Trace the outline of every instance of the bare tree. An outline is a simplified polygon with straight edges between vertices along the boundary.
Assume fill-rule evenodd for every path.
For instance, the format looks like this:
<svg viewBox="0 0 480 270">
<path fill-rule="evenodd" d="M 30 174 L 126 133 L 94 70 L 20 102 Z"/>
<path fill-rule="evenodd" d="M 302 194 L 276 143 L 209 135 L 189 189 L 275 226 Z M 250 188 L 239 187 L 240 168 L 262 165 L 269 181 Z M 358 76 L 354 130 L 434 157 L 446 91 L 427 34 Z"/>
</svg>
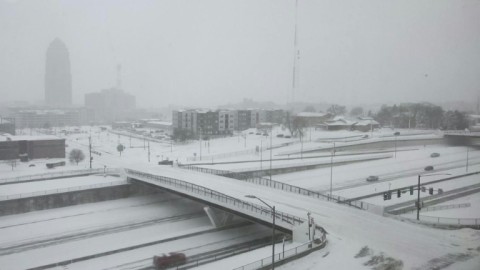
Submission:
<svg viewBox="0 0 480 270">
<path fill-rule="evenodd" d="M 72 163 L 76 162 L 76 165 L 79 165 L 77 164 L 85 159 L 85 156 L 81 149 L 72 149 L 69 154 L 69 161 Z"/>
<path fill-rule="evenodd" d="M 330 106 L 327 111 L 328 112 L 334 115 L 344 115 L 346 112 L 346 107 L 340 105 L 334 104 Z"/>
<path fill-rule="evenodd" d="M 121 153 L 124 151 L 125 147 L 121 144 L 120 143 L 117 147 L 117 150 L 120 154 L 121 157 Z"/>
</svg>

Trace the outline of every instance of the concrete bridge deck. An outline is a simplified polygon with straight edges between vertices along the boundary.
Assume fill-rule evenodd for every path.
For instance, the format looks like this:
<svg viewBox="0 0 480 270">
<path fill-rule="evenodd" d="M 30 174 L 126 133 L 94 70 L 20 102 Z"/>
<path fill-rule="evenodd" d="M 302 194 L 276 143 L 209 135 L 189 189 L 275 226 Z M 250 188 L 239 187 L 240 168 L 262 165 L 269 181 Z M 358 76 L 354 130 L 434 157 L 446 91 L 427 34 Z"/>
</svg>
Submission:
<svg viewBox="0 0 480 270">
<path fill-rule="evenodd" d="M 251 220 L 270 225 L 271 226 L 273 218 L 272 210 L 268 207 L 256 202 L 249 201 L 245 196 L 252 195 L 262 198 L 256 191 L 259 189 L 265 189 L 271 192 L 268 188 L 258 186 L 253 184 L 224 177 L 185 170 L 176 167 L 152 165 L 143 165 L 131 166 L 125 169 L 125 172 L 130 181 L 138 181 L 161 188 L 204 203 L 225 211 L 233 213 Z M 275 226 L 280 230 L 289 233 L 293 233 L 295 227 L 299 226 L 307 220 L 282 211 L 279 209 L 275 211 L 276 217 Z"/>
</svg>

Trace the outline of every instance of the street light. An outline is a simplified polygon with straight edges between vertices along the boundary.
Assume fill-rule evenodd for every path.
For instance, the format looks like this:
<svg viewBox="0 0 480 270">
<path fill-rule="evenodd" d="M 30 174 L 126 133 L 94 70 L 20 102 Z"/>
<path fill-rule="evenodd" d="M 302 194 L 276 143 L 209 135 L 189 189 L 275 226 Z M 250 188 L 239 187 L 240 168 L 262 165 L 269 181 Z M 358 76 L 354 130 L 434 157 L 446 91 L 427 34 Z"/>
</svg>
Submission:
<svg viewBox="0 0 480 270">
<path fill-rule="evenodd" d="M 444 173 L 441 173 L 437 174 L 432 174 L 420 175 L 419 173 L 418 177 L 417 194 L 417 220 L 419 220 L 419 215 L 421 207 L 420 206 L 420 185 L 421 177 L 435 176 L 442 175 L 450 175 L 452 174 Z"/>
<path fill-rule="evenodd" d="M 468 172 L 469 160 L 469 148 L 467 145 L 467 150 L 466 165 L 466 172 Z"/>
<path fill-rule="evenodd" d="M 395 159 L 396 159 L 397 145 L 397 135 L 398 137 L 397 133 L 394 134 L 395 138 Z"/>
<path fill-rule="evenodd" d="M 275 211 L 275 206 L 271 206 L 261 199 L 257 197 L 254 195 L 245 195 L 245 197 L 259 200 L 260 201 L 272 210 L 273 217 L 272 230 L 272 269 L 274 269 L 275 247 L 275 216 L 276 218 Z"/>
<path fill-rule="evenodd" d="M 332 191 L 333 175 L 333 157 L 335 154 L 335 141 L 333 141 L 333 149 L 331 153 L 331 161 L 330 166 L 331 164 L 330 168 L 331 166 L 330 175 L 330 199 L 332 196 Z"/>
</svg>

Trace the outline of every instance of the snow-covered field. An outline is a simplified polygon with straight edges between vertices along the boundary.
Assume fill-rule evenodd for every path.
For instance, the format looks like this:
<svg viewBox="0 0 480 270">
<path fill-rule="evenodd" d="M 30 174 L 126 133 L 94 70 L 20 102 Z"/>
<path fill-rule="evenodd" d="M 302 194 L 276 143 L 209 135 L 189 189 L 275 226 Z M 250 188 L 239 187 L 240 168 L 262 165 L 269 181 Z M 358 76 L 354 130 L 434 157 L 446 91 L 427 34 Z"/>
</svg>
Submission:
<svg viewBox="0 0 480 270">
<path fill-rule="evenodd" d="M 372 269 L 383 264 L 368 264 L 368 260 L 389 262 L 393 269 L 480 269 L 480 232 L 471 229 L 451 230 L 447 231 L 399 221 L 338 204 L 229 179 L 205 176 L 165 166 L 153 165 L 164 159 L 177 160 L 183 163 L 201 153 L 211 161 L 259 160 L 260 156 L 254 148 L 262 146 L 263 169 L 268 166 L 270 138 L 255 134 L 256 130 L 247 131 L 242 135 L 206 141 L 177 144 L 151 142 L 144 145 L 143 140 L 110 134 L 95 127 L 84 127 L 85 133 L 66 135 L 67 152 L 74 148 L 83 150 L 87 158 L 78 165 L 68 163 L 65 167 L 55 168 L 54 171 L 88 168 L 88 138 L 91 133 L 93 148 L 98 154 L 93 154 L 93 168 L 127 167 L 136 164 L 147 170 L 176 177 L 188 176 L 187 180 L 213 188 L 233 196 L 248 200 L 244 195 L 253 194 L 276 206 L 278 210 L 302 217 L 310 212 L 317 223 L 327 230 L 329 242 L 324 249 L 279 267 L 283 269 Z M 84 234 L 92 234 L 86 239 L 73 239 L 39 248 L 32 248 L 16 253 L 0 255 L 0 269 L 24 269 L 32 266 L 100 252 L 105 250 L 212 229 L 208 218 L 200 216 L 170 222 L 152 221 L 202 210 L 200 205 L 166 195 L 150 197 L 141 197 L 40 211 L 24 214 L 0 217 L 1 251 L 6 252 L 16 245 Z M 463 174 L 466 169 L 466 148 L 437 145 L 427 145 L 418 147 L 398 148 L 396 154 L 389 152 L 389 158 L 333 167 L 332 175 L 334 195 L 354 197 L 416 183 L 418 174 L 424 173 L 424 166 L 434 166 L 434 173 Z M 247 227 L 242 230 L 231 230 L 210 234 L 199 235 L 69 265 L 67 269 L 116 269 L 115 266 L 138 261 L 150 261 L 154 254 L 189 249 L 196 246 L 200 253 L 204 244 L 212 248 L 223 248 L 221 242 L 234 243 L 263 230 L 261 226 Z M 287 130 L 275 129 L 271 145 L 293 143 L 289 146 L 272 149 L 272 156 L 277 159 L 281 153 L 332 146 L 333 139 L 338 145 L 356 143 L 347 137 L 369 135 L 369 139 L 363 139 L 356 142 L 390 140 L 393 130 L 387 129 L 366 133 L 346 131 L 333 132 L 308 130 L 302 145 L 297 138 L 277 138 L 277 134 L 288 134 Z M 89 176 L 46 181 L 0 186 L 0 195 L 49 189 L 113 181 L 118 177 Z M 312 170 L 272 176 L 275 180 L 325 193 L 330 187 L 331 168 L 327 167 Z M 471 207 L 427 212 L 421 214 L 456 218 L 479 217 L 480 200 L 478 193 L 443 203 L 448 204 L 471 202 Z M 231 269 L 271 255 L 270 247 L 264 248 L 203 266 L 202 269 Z M 50 172 L 44 164 L 53 160 L 34 160 L 27 163 L 19 163 L 13 168 L 7 163 L 0 164 L 0 178 Z M 447 190 L 479 183 L 480 177 L 476 175 L 436 184 L 432 187 Z M 272 165 L 276 166 L 329 161 L 328 152 L 303 155 L 328 155 L 322 158 L 274 161 Z M 408 130 L 401 130 L 401 139 L 431 138 L 438 137 L 435 132 Z M 480 171 L 480 150 L 469 149 L 469 171 Z M 380 197 L 365 199 L 370 203 L 385 205 L 410 199 L 411 195 L 403 194 L 399 199 L 394 195 L 389 202 Z M 240 170 L 260 166 L 259 162 L 212 166 L 212 168 Z M 152 225 L 135 227 L 128 230 L 94 234 L 111 227 L 126 226 L 142 222 L 153 222 Z M 336 156 L 334 160 L 367 157 L 375 154 Z M 370 175 L 378 175 L 383 182 L 367 184 L 365 180 Z M 446 176 L 423 177 L 421 182 L 435 180 Z M 121 154 L 116 149 L 119 142 L 127 147 Z M 429 157 L 433 152 L 441 154 L 436 158 Z M 148 145 L 150 145 L 150 169 L 148 159 Z"/>
</svg>

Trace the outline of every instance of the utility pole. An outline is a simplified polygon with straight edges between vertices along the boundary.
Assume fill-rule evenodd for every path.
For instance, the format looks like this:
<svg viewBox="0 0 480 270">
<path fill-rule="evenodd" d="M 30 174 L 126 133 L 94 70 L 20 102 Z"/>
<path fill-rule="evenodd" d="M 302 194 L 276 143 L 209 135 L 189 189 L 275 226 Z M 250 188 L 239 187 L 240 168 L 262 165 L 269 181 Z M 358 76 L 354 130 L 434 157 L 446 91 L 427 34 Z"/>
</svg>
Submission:
<svg viewBox="0 0 480 270">
<path fill-rule="evenodd" d="M 301 149 L 301 159 L 303 159 L 303 133 L 304 132 L 300 131 L 300 135 Z"/>
<path fill-rule="evenodd" d="M 263 156 L 262 152 L 263 142 L 262 138 L 261 138 L 260 153 L 260 170 L 262 170 Z"/>
<path fill-rule="evenodd" d="M 89 159 L 90 169 L 92 169 L 92 162 L 91 149 L 92 151 L 91 147 L 92 149 L 91 140 L 91 136 L 89 136 Z"/>
<path fill-rule="evenodd" d="M 199 140 L 200 144 L 199 160 L 201 161 L 202 159 L 202 134 L 201 136 L 202 132 L 201 133 L 202 129 L 200 128 Z"/>
<path fill-rule="evenodd" d="M 272 144 L 272 136 L 273 132 L 271 128 L 270 135 L 270 171 L 269 169 L 270 180 L 272 180 L 272 147 L 273 149 Z"/>
<path fill-rule="evenodd" d="M 148 140 L 148 162 L 150 162 L 150 144 Z"/>
<path fill-rule="evenodd" d="M 469 160 L 469 148 L 467 145 L 467 152 L 466 167 L 466 172 L 468 172 Z"/>
<path fill-rule="evenodd" d="M 418 179 L 417 190 L 418 191 L 417 194 L 417 220 L 419 220 L 420 206 L 420 183 L 421 175 L 418 175 Z"/>
</svg>

